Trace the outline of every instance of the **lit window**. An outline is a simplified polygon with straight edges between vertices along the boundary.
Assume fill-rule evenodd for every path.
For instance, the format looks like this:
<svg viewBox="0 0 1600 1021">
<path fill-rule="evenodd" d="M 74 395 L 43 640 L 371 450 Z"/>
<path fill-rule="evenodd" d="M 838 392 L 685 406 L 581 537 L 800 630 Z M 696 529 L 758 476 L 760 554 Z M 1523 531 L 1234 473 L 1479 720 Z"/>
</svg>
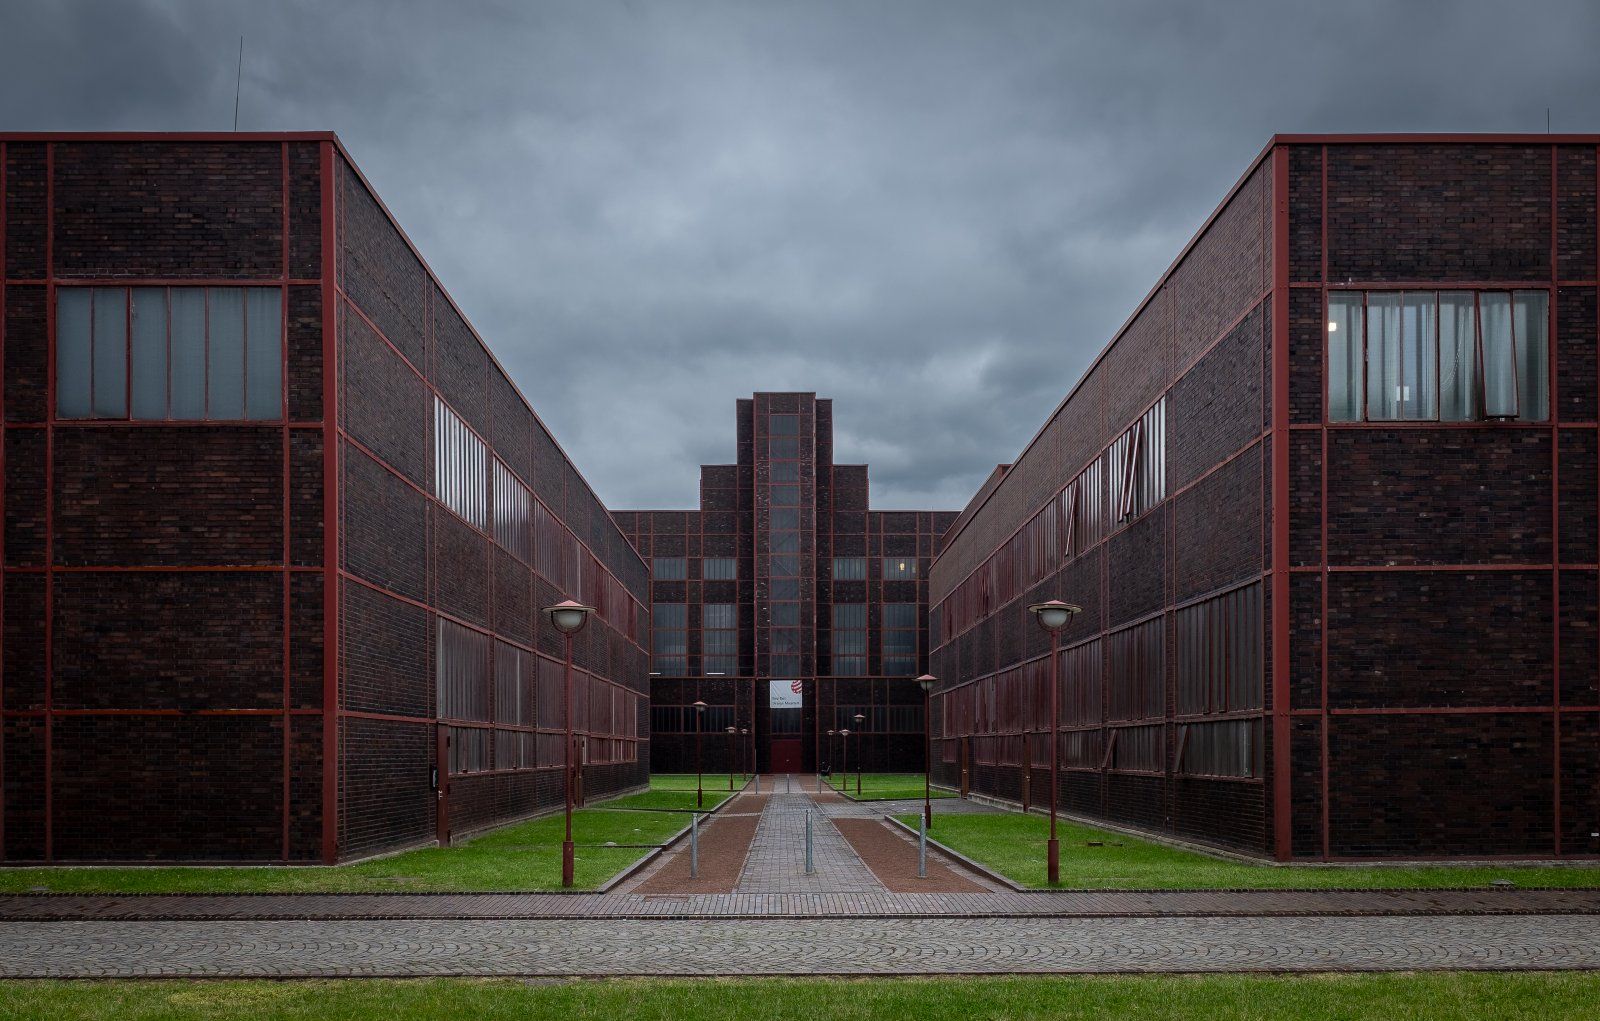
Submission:
<svg viewBox="0 0 1600 1021">
<path fill-rule="evenodd" d="M 1330 293 L 1326 324 L 1328 416 L 1331 421 L 1468 421 L 1487 418 L 1541 421 L 1549 415 L 1549 295 L 1545 290 L 1516 291 L 1345 291 Z"/>
<path fill-rule="evenodd" d="M 882 576 L 884 580 L 896 580 L 915 579 L 918 574 L 918 561 L 914 556 L 906 557 L 884 557 L 882 563 L 883 571 Z"/>
<path fill-rule="evenodd" d="M 57 290 L 56 353 L 56 414 L 63 419 L 208 420 L 271 420 L 283 417 L 282 360 L 283 356 L 282 289 L 274 287 L 171 287 L 97 288 L 70 287 Z"/>
</svg>

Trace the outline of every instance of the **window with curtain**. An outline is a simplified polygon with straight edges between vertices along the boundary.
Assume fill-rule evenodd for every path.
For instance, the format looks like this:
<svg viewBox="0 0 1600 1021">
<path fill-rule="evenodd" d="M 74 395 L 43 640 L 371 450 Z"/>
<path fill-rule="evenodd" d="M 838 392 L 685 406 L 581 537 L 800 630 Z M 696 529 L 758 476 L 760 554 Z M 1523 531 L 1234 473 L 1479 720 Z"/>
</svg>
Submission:
<svg viewBox="0 0 1600 1021">
<path fill-rule="evenodd" d="M 1546 420 L 1549 415 L 1549 293 L 1542 290 L 1494 291 L 1335 291 L 1329 297 L 1326 323 L 1328 416 L 1331 421 L 1469 421 L 1484 419 Z"/>
<path fill-rule="evenodd" d="M 918 574 L 918 559 L 914 556 L 904 556 L 900 557 L 883 557 L 882 562 L 882 579 L 887 580 L 900 580 L 915 579 Z"/>
<path fill-rule="evenodd" d="M 56 347 L 56 415 L 64 419 L 201 420 L 275 420 L 283 418 L 283 354 L 282 289 L 275 287 L 64 287 L 57 290 Z"/>
</svg>

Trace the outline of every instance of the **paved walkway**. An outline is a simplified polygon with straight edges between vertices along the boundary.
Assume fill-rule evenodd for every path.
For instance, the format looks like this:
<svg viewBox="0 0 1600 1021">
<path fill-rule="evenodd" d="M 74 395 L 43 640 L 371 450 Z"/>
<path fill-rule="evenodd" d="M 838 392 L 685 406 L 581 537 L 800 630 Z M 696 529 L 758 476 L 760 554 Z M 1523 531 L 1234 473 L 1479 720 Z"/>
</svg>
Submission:
<svg viewBox="0 0 1600 1021">
<path fill-rule="evenodd" d="M 645 877 L 608 894 L 502 894 L 0 895 L 0 977 L 160 976 L 799 974 L 948 974 L 1014 972 L 1600 968 L 1600 890 L 1244 891 L 982 891 L 962 893 L 891 893 L 865 865 L 831 821 L 913 813 L 921 802 L 858 803 L 762 778 L 767 796 L 746 853 L 730 893 L 650 893 Z M 805 812 L 812 811 L 815 874 L 804 875 Z M 992 810 L 946 800 L 935 813 Z"/>
<path fill-rule="evenodd" d="M 1220 919 L 1216 918 L 1098 919 L 1065 924 L 1047 919 L 918 919 L 474 921 L 468 920 L 341 922 L 25 922 L 0 927 L 0 977 L 286 977 L 481 975 L 851 975 L 1082 972 L 1350 971 L 1600 968 L 1600 917 L 1580 916 L 1466 918 L 1438 917 Z"/>
</svg>

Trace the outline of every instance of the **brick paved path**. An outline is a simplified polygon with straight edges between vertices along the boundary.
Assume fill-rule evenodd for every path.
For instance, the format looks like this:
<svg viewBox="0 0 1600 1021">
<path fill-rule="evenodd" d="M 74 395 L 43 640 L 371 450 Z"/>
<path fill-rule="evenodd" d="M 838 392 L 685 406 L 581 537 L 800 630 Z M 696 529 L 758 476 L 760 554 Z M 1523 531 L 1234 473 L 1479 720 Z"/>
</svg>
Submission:
<svg viewBox="0 0 1600 1021">
<path fill-rule="evenodd" d="M 735 893 L 744 894 L 882 894 L 886 890 L 822 812 L 819 803 L 797 783 L 791 785 L 791 793 L 782 793 L 785 786 L 780 778 L 772 787 L 779 793 L 770 794 Z M 812 816 L 814 874 L 804 874 L 806 813 Z"/>
<path fill-rule="evenodd" d="M 1050 919 L 546 920 L 147 922 L 21 922 L 0 927 L 0 977 L 556 975 L 954 974 L 1027 972 L 1322 971 L 1456 969 L 1600 969 L 1600 916 L 1537 917 L 1225 918 L 1084 919 L 1067 925 Z"/>
</svg>

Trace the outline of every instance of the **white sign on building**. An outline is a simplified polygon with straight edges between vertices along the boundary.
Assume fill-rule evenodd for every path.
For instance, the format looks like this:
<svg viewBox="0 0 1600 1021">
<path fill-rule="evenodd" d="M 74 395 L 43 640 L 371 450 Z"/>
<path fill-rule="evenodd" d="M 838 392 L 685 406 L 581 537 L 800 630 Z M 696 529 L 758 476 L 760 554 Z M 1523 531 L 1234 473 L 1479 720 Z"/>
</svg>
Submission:
<svg viewBox="0 0 1600 1021">
<path fill-rule="evenodd" d="M 801 708 L 803 684 L 801 680 L 789 680 L 771 679 L 769 683 L 769 706 L 774 709 L 781 708 Z"/>
</svg>

